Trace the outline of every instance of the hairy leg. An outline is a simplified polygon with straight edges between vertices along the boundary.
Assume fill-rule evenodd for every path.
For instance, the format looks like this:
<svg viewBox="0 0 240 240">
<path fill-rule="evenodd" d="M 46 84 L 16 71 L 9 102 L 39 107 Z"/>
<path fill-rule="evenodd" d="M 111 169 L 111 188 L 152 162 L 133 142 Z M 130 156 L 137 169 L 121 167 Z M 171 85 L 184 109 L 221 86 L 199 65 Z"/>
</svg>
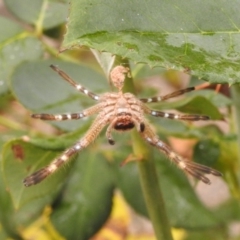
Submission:
<svg viewBox="0 0 240 240">
<path fill-rule="evenodd" d="M 100 97 L 96 94 L 92 92 L 91 92 L 80 84 L 75 82 L 74 80 L 69 77 L 71 76 L 69 76 L 63 71 L 56 66 L 52 65 L 49 66 L 55 71 L 65 80 L 69 83 L 79 91 L 83 93 L 93 99 L 97 101 L 99 101 Z"/>
<path fill-rule="evenodd" d="M 31 117 L 37 119 L 48 120 L 52 121 L 57 120 L 55 121 L 71 120 L 75 120 L 79 119 L 92 115 L 101 111 L 104 106 L 104 104 L 103 103 L 99 103 L 95 105 L 82 111 L 82 112 L 77 113 L 61 114 L 57 114 L 39 113 L 31 114 Z"/>
<path fill-rule="evenodd" d="M 165 101 L 165 100 L 179 96 L 187 92 L 188 92 L 192 91 L 196 89 L 195 87 L 190 87 L 188 88 L 176 91 L 172 93 L 162 96 L 158 96 L 150 98 L 142 98 L 139 100 L 145 103 L 149 103 L 156 102 Z"/>
<path fill-rule="evenodd" d="M 25 186 L 29 186 L 34 185 L 39 183 L 47 177 L 52 174 L 71 159 L 76 153 L 78 153 L 88 146 L 91 142 L 93 142 L 99 134 L 103 128 L 108 122 L 106 118 L 105 117 L 104 119 L 102 115 L 99 115 L 85 135 L 76 143 L 71 147 L 66 150 L 59 156 L 52 161 L 48 166 L 44 167 L 25 178 L 23 182 Z"/>
<path fill-rule="evenodd" d="M 181 169 L 196 178 L 207 184 L 211 184 L 210 180 L 206 177 L 205 178 L 205 174 L 211 174 L 217 176 L 222 176 L 222 174 L 218 171 L 206 166 L 186 160 L 173 151 L 171 149 L 169 146 L 160 140 L 150 127 L 149 125 L 145 124 L 145 131 L 140 133 L 142 134 L 141 135 L 146 142 L 147 142 L 158 149 L 158 150 L 164 154 L 174 163 Z"/>
</svg>

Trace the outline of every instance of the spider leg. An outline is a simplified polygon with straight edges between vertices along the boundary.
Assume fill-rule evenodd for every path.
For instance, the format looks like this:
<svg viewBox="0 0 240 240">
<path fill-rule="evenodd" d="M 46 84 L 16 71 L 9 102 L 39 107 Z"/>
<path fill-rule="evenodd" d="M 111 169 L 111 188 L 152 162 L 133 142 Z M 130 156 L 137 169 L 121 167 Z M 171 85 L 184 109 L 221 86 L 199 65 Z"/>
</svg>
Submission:
<svg viewBox="0 0 240 240">
<path fill-rule="evenodd" d="M 35 114 L 31 114 L 31 117 L 36 119 L 49 120 L 63 121 L 64 120 L 74 120 L 83 118 L 94 114 L 99 112 L 103 107 L 103 103 L 98 103 L 100 104 L 96 104 L 96 105 L 82 111 L 83 112 L 78 113 L 60 114 L 51 114 L 45 113 Z"/>
<path fill-rule="evenodd" d="M 47 166 L 40 169 L 24 179 L 23 182 L 26 187 L 40 183 L 43 180 L 53 173 L 70 160 L 72 156 L 81 151 L 85 148 L 92 142 L 93 142 L 107 123 L 108 119 L 104 118 L 103 115 L 100 114 L 96 119 L 90 128 L 84 136 L 76 143 L 71 147 L 64 151 L 61 155 L 56 158 Z"/>
<path fill-rule="evenodd" d="M 196 178 L 207 184 L 211 184 L 210 180 L 206 177 L 205 178 L 204 174 L 211 174 L 215 176 L 222 176 L 222 174 L 218 171 L 206 166 L 186 160 L 173 151 L 171 149 L 168 145 L 163 142 L 159 140 L 157 136 L 148 125 L 145 124 L 145 131 L 141 133 L 140 133 L 144 140 L 150 144 L 155 147 L 161 152 L 164 154 L 181 169 Z"/>
<path fill-rule="evenodd" d="M 106 136 L 110 145 L 114 145 L 115 143 L 115 142 L 112 136 L 112 131 L 114 126 L 117 121 L 117 120 L 113 121 L 112 121 L 108 127 L 106 131 Z"/>
<path fill-rule="evenodd" d="M 150 103 L 155 102 L 164 101 L 171 98 L 182 95 L 183 94 L 187 92 L 188 92 L 192 91 L 196 89 L 195 87 L 190 87 L 185 89 L 184 89 L 172 92 L 172 93 L 162 96 L 158 96 L 150 98 L 141 98 L 140 101 L 146 103 Z"/>
<path fill-rule="evenodd" d="M 172 119 L 182 120 L 191 121 L 208 120 L 211 118 L 209 116 L 193 114 L 181 115 L 180 114 L 166 113 L 161 111 L 153 110 L 149 108 L 144 104 L 142 103 L 141 105 L 145 113 L 149 114 L 155 117 L 160 117 Z"/>
<path fill-rule="evenodd" d="M 55 71 L 65 80 L 69 83 L 79 91 L 83 93 L 93 99 L 97 101 L 99 101 L 100 97 L 96 94 L 92 92 L 91 92 L 87 89 L 81 85 L 77 83 L 67 75 L 64 71 L 60 70 L 57 66 L 51 65 L 49 66 Z"/>
<path fill-rule="evenodd" d="M 211 118 L 209 116 L 193 114 L 182 115 L 170 113 L 161 112 L 161 111 L 150 110 L 149 114 L 150 114 L 155 117 L 160 117 L 172 119 L 176 119 L 180 120 L 191 121 L 208 120 Z"/>
</svg>

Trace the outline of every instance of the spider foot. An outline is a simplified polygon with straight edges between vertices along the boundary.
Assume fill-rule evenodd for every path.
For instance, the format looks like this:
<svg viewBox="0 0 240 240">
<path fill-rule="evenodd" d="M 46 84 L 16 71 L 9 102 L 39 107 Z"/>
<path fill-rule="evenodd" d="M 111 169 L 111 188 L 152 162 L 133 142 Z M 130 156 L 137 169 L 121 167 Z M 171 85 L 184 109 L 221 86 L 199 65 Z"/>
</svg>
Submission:
<svg viewBox="0 0 240 240">
<path fill-rule="evenodd" d="M 109 138 L 108 141 L 110 145 L 114 145 L 115 143 L 115 141 L 111 138 Z"/>
<path fill-rule="evenodd" d="M 43 168 L 39 170 L 31 175 L 27 177 L 23 180 L 23 184 L 27 187 L 34 185 L 41 182 L 43 180 L 47 177 L 50 173 L 47 167 Z"/>
<path fill-rule="evenodd" d="M 218 171 L 207 166 L 202 165 L 194 162 L 188 161 L 181 160 L 183 161 L 179 162 L 178 166 L 186 172 L 192 176 L 200 180 L 205 183 L 210 185 L 211 183 L 211 181 L 203 174 L 210 174 L 216 176 L 223 176 L 221 175 L 223 174 Z"/>
</svg>

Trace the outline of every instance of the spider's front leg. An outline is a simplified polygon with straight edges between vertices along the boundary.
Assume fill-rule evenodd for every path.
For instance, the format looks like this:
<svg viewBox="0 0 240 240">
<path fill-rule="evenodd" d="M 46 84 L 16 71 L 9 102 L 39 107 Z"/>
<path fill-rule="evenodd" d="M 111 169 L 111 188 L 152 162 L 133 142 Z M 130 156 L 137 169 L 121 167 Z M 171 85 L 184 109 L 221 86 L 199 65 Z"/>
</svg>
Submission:
<svg viewBox="0 0 240 240">
<path fill-rule="evenodd" d="M 71 120 L 75 120 L 83 118 L 94 114 L 99 112 L 104 106 L 104 104 L 103 103 L 99 103 L 95 105 L 78 113 L 60 114 L 53 114 L 43 113 L 37 114 L 39 113 L 33 114 L 31 114 L 31 117 L 37 119 L 47 120 L 51 121 L 55 120 L 56 121 Z"/>
<path fill-rule="evenodd" d="M 145 124 L 145 131 L 140 133 L 144 140 L 148 142 L 150 144 L 155 147 L 161 152 L 163 153 L 171 160 L 181 169 L 196 178 L 207 184 L 211 184 L 210 180 L 206 177 L 205 178 L 204 174 L 211 174 L 215 176 L 222 176 L 222 174 L 218 171 L 206 166 L 186 160 L 173 151 L 171 149 L 168 145 L 161 141 L 159 139 L 148 124 Z"/>
<path fill-rule="evenodd" d="M 93 99 L 97 101 L 101 100 L 100 99 L 100 97 L 96 94 L 92 92 L 91 92 L 80 84 L 75 82 L 74 80 L 69 77 L 71 76 L 69 76 L 63 71 L 56 66 L 54 65 L 50 65 L 51 68 L 55 71 L 65 80 L 75 88 L 79 91 L 83 93 Z"/>
<path fill-rule="evenodd" d="M 59 156 L 55 159 L 47 166 L 37 171 L 29 176 L 25 178 L 23 182 L 26 187 L 40 183 L 40 182 L 60 168 L 63 164 L 67 163 L 71 158 L 73 156 L 77 153 L 81 151 L 85 148 L 92 142 L 94 141 L 99 134 L 103 128 L 108 122 L 108 119 L 104 118 L 102 114 L 100 114 L 96 119 L 90 128 L 84 136 L 83 138 L 82 138 L 75 144 L 71 147 L 66 150 Z"/>
</svg>

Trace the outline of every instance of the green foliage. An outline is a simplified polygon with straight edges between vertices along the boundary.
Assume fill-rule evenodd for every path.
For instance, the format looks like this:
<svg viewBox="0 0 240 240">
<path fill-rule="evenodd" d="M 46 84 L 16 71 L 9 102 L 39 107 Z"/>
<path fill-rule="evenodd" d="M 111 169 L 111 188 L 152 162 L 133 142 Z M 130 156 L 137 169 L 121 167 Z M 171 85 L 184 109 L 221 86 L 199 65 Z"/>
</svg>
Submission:
<svg viewBox="0 0 240 240">
<path fill-rule="evenodd" d="M 67 166 L 39 185 L 29 188 L 23 187 L 22 180 L 30 173 L 49 163 L 52 159 L 82 136 L 93 119 L 49 123 L 66 134 L 48 137 L 33 128 L 28 117 L 24 117 L 24 127 L 17 121 L 12 123 L 3 115 L 0 119 L 0 124 L 5 125 L 6 131 L 1 132 L 0 147 L 1 151 L 0 204 L 0 222 L 4 229 L 4 234 L 15 239 L 21 239 L 22 233 L 19 229 L 28 227 L 32 222 L 40 217 L 46 206 L 51 206 L 53 210 L 50 219 L 55 229 L 66 239 L 88 239 L 101 228 L 110 214 L 114 189 L 120 189 L 125 199 L 136 212 L 149 217 L 139 181 L 139 171 L 135 161 L 120 168 L 119 164 L 132 153 L 132 143 L 127 133 L 116 138 L 117 146 L 106 146 L 106 139 L 101 137 L 91 146 L 80 154 Z M 145 82 L 145 78 L 164 71 L 168 68 L 191 70 L 191 73 L 212 83 L 239 83 L 239 53 L 240 48 L 239 31 L 239 14 L 235 6 L 239 1 L 198 2 L 194 1 L 129 1 L 116 1 L 72 0 L 66 34 L 61 48 L 70 48 L 82 45 L 102 51 L 106 51 L 131 60 L 131 69 L 139 95 L 146 97 L 154 91 Z M 78 82 L 97 93 L 112 91 L 107 79 L 84 50 L 67 51 L 61 54 L 52 46 L 61 41 L 51 38 L 56 30 L 61 33 L 66 19 L 69 6 L 66 0 L 30 0 L 19 3 L 14 0 L 4 0 L 5 6 L 18 21 L 0 17 L 0 112 L 11 112 L 11 96 L 31 112 L 59 113 L 78 112 L 93 104 L 92 100 L 77 92 L 47 66 L 56 64 Z M 236 134 L 232 126 L 226 135 L 217 126 L 212 124 L 200 128 L 188 123 L 151 117 L 151 121 L 159 135 L 165 140 L 170 136 L 195 139 L 194 160 L 221 170 L 232 194 L 231 199 L 215 211 L 211 211 L 201 203 L 185 175 L 169 163 L 164 156 L 151 149 L 158 176 L 171 226 L 192 230 L 186 239 L 197 239 L 204 233 L 205 239 L 213 239 L 213 235 L 220 238 L 226 234 L 225 229 L 232 220 L 239 220 L 239 190 Z M 186 94 L 185 98 L 172 102 L 155 104 L 152 108 L 165 110 L 173 109 L 188 113 L 208 115 L 214 120 L 233 119 L 230 110 L 233 102 L 228 98 L 211 90 L 201 90 Z M 98 57 L 105 74 L 109 73 L 112 56 Z M 151 66 L 161 66 L 152 69 L 137 63 L 146 63 Z M 223 107 L 227 110 L 223 113 L 218 109 Z M 20 137 L 27 134 L 27 138 Z"/>
<path fill-rule="evenodd" d="M 0 66 L 0 77 L 1 81 L 0 92 L 1 94 L 6 92 L 8 88 L 8 83 L 7 81 L 16 66 L 23 61 L 29 60 L 33 60 L 42 57 L 43 51 L 42 46 L 39 40 L 26 31 L 19 25 L 11 21 L 4 18 L 0 17 L 0 30 L 1 34 L 0 41 L 0 49 L 1 53 L 0 58 L 1 63 Z"/>
<path fill-rule="evenodd" d="M 73 79 L 77 79 L 78 82 L 95 92 L 100 92 L 104 89 L 108 89 L 107 83 L 104 77 L 88 67 L 81 65 L 58 60 L 44 60 L 46 61 L 38 60 L 40 61 L 25 62 L 19 65 L 15 70 L 12 76 L 11 87 L 12 92 L 17 99 L 28 109 L 34 112 L 58 113 L 61 112 L 74 112 L 79 109 L 83 109 L 92 104 L 93 101 L 80 94 L 71 86 L 64 81 L 59 81 L 59 75 L 54 72 L 49 66 L 52 64 L 58 65 L 62 69 L 68 73 Z M 84 119 L 83 121 L 77 121 L 53 122 L 53 124 L 65 130 L 71 131 L 80 128 L 85 123 Z M 29 96 L 34 96 L 33 100 L 29 101 Z"/>
<path fill-rule="evenodd" d="M 108 0 L 98 1 L 100 0 L 72 0 L 67 33 L 64 39 L 63 47 L 67 48 L 78 45 L 83 45 L 103 51 L 110 52 L 131 59 L 136 62 L 142 62 L 147 63 L 151 66 L 158 66 L 181 69 L 185 68 L 190 69 L 193 74 L 212 83 L 234 83 L 239 82 L 239 57 L 240 43 L 239 24 L 240 26 L 239 14 L 236 5 L 240 2 L 220 0 L 216 2 L 202 1 L 202 2 L 179 0 L 162 1 L 154 0 L 150 2 L 134 0 L 127 3 L 123 0 L 116 1 Z"/>
<path fill-rule="evenodd" d="M 13 0 L 5 0 L 4 2 L 9 11 L 16 17 L 20 19 L 22 21 L 30 24 L 35 25 L 39 24 L 41 28 L 45 30 L 48 29 L 58 26 L 63 23 L 65 23 L 67 15 L 68 9 L 68 1 L 53 1 L 37 0 L 33 2 L 31 0 L 27 0 L 23 2 L 20 4 Z"/>
<path fill-rule="evenodd" d="M 35 169 L 45 164 L 55 157 L 59 152 L 41 149 L 29 143 L 26 143 L 21 140 L 13 140 L 6 143 L 1 154 L 2 164 L 1 189 L 0 187 L 1 195 L 1 223 L 9 234 L 12 236 L 19 234 L 17 229 L 19 225 L 26 226 L 29 224 L 41 214 L 42 209 L 54 199 L 60 190 L 63 183 L 59 180 L 66 175 L 67 171 L 59 171 L 46 186 L 39 187 L 37 191 L 34 189 L 28 189 L 23 186 L 22 181 L 29 169 Z"/>
<path fill-rule="evenodd" d="M 81 154 L 75 163 L 74 170 L 71 174 L 66 184 L 61 196 L 61 200 L 54 206 L 54 210 L 51 219 L 57 230 L 67 239 L 88 239 L 99 229 L 109 216 L 111 210 L 113 193 L 114 188 L 112 167 L 110 165 L 99 151 L 94 151 L 88 150 Z"/>
<path fill-rule="evenodd" d="M 155 155 L 157 171 L 163 193 L 165 202 L 169 216 L 171 225 L 177 227 L 181 227 L 189 229 L 206 228 L 210 228 L 218 225 L 223 219 L 218 219 L 204 207 L 196 196 L 192 188 L 183 173 L 174 166 L 169 164 L 165 157 L 161 156 L 156 152 Z M 139 180 L 139 175 L 136 163 L 130 163 L 120 169 L 119 168 L 120 163 L 124 157 L 124 153 L 118 153 L 116 160 L 116 165 L 118 177 L 117 185 L 124 195 L 126 199 L 136 211 L 147 217 L 148 215 L 145 205 Z M 138 197 L 136 201 L 136 194 Z"/>
</svg>

